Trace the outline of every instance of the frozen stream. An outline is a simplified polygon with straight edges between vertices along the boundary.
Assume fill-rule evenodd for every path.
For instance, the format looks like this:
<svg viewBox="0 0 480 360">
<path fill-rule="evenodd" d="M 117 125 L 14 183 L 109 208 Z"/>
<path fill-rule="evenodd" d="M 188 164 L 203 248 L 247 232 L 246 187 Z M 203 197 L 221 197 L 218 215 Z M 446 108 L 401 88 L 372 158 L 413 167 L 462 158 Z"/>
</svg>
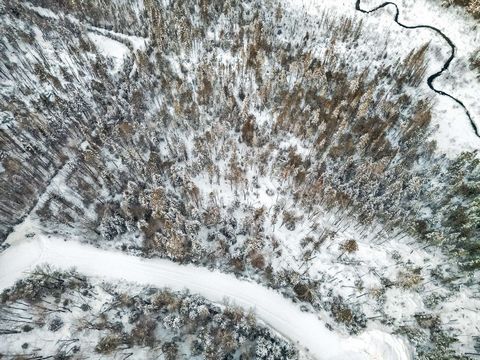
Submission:
<svg viewBox="0 0 480 360">
<path fill-rule="evenodd" d="M 400 22 L 399 19 L 400 12 L 397 4 L 389 1 L 381 4 L 370 10 L 365 10 L 361 8 L 361 0 L 356 0 L 355 9 L 366 14 L 372 13 L 378 10 L 391 5 L 395 8 L 394 21 L 403 28 L 408 29 L 423 29 L 421 28 L 432 30 L 443 38 L 450 48 L 450 55 L 440 70 L 430 75 L 427 80 L 428 87 L 438 94 L 450 98 L 463 108 L 467 117 L 476 136 L 480 137 L 478 129 L 469 111 L 462 101 L 446 92 L 436 88 L 433 83 L 436 78 L 440 77 L 443 73 L 449 69 L 451 63 L 455 57 L 456 47 L 452 40 L 439 29 L 433 26 L 427 25 L 422 25 L 408 26 Z"/>
</svg>

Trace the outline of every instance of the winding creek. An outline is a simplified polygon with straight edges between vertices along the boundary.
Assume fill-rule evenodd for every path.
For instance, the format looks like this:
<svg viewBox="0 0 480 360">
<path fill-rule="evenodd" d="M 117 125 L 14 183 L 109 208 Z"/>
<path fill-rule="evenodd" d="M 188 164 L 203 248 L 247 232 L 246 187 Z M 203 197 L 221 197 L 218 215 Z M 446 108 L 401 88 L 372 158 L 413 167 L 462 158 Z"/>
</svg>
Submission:
<svg viewBox="0 0 480 360">
<path fill-rule="evenodd" d="M 478 129 L 469 111 L 462 101 L 444 91 L 438 89 L 433 85 L 434 80 L 442 75 L 449 67 L 455 56 L 456 49 L 455 45 L 450 38 L 437 28 L 429 25 L 421 25 L 409 26 L 402 23 L 399 20 L 400 11 L 396 3 L 390 2 L 385 2 L 370 10 L 361 9 L 361 0 L 356 0 L 355 10 L 356 10 L 366 14 L 372 13 L 382 8 L 392 5 L 395 9 L 394 21 L 403 28 L 408 29 L 420 29 L 422 28 L 431 30 L 442 37 L 448 44 L 451 50 L 449 58 L 446 61 L 441 69 L 428 77 L 427 82 L 429 88 L 439 95 L 446 96 L 454 101 L 464 109 L 465 113 L 469 120 L 474 132 L 477 137 L 480 137 Z"/>
</svg>

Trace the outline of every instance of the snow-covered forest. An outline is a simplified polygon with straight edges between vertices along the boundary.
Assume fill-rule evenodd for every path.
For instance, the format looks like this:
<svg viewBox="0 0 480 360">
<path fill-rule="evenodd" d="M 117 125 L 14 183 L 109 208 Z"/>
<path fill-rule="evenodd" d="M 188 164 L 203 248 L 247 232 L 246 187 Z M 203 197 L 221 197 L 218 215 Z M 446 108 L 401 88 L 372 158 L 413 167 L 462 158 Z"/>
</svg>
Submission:
<svg viewBox="0 0 480 360">
<path fill-rule="evenodd" d="M 7 357 L 18 357 L 66 359 L 80 355 L 84 358 L 163 358 L 173 360 L 180 356 L 189 359 L 254 358 L 262 359 L 277 358 L 298 359 L 298 351 L 284 339 L 256 321 L 254 314 L 233 306 L 220 306 L 210 303 L 200 296 L 184 292 L 173 292 L 167 289 L 141 288 L 133 284 L 90 283 L 84 276 L 73 271 L 60 272 L 47 268 L 37 268 L 27 278 L 20 281 L 13 288 L 3 292 L 0 310 L 2 326 L 3 348 Z M 47 347 L 41 339 L 50 338 Z"/>
<path fill-rule="evenodd" d="M 49 236 L 149 259 L 159 258 L 223 272 L 277 291 L 305 312 L 315 314 L 332 333 L 360 338 L 370 330 L 391 334 L 409 346 L 404 358 L 433 359 L 466 359 L 480 357 L 480 139 L 475 133 L 480 127 L 480 6 L 479 1 L 399 0 L 395 11 L 376 0 L 356 1 L 222 0 L 142 0 L 32 1 L 0 0 L 0 249 Z M 0 310 L 0 356 L 34 356 L 94 357 L 104 353 L 115 358 L 131 358 L 288 359 L 305 356 L 319 357 L 266 324 L 255 323 L 255 310 L 215 303 L 193 294 L 108 282 L 74 273 L 33 270 L 29 276 L 3 292 Z M 57 337 L 47 345 L 35 340 L 49 331 Z M 440 30 L 408 29 L 422 23 Z M 158 296 L 168 297 L 168 303 L 154 307 Z M 50 330 L 54 321 L 61 323 L 60 332 Z M 189 312 L 206 310 L 199 320 Z M 27 317 L 30 330 L 22 330 Z"/>
</svg>

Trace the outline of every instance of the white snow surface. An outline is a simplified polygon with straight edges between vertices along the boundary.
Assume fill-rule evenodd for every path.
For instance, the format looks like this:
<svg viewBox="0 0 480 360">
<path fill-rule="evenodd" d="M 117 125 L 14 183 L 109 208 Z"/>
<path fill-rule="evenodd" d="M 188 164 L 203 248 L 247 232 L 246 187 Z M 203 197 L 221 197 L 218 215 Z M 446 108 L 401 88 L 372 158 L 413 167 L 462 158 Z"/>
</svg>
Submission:
<svg viewBox="0 0 480 360">
<path fill-rule="evenodd" d="M 128 47 L 120 42 L 114 40 L 109 37 L 92 32 L 88 32 L 89 37 L 98 49 L 101 54 L 107 58 L 111 58 L 113 61 L 113 71 L 118 72 L 121 68 L 123 64 L 124 59 L 129 53 Z"/>
<path fill-rule="evenodd" d="M 412 359 L 412 351 L 403 339 L 377 330 L 368 331 L 357 337 L 347 337 L 330 331 L 324 326 L 324 322 L 314 314 L 303 312 L 298 307 L 278 293 L 255 283 L 238 279 L 231 275 L 190 265 L 180 265 L 170 261 L 161 259 L 144 259 L 114 251 L 107 251 L 73 241 L 38 235 L 10 247 L 0 254 L 0 290 L 9 287 L 38 265 L 49 264 L 62 269 L 68 269 L 74 267 L 80 272 L 88 276 L 105 278 L 111 280 L 124 280 L 141 284 L 168 287 L 174 290 L 188 289 L 192 292 L 199 294 L 214 302 L 222 302 L 226 299 L 244 308 L 253 308 L 257 317 L 283 335 L 307 349 L 318 359 Z"/>
<path fill-rule="evenodd" d="M 25 6 L 34 11 L 39 15 L 45 18 L 57 19 L 59 18 L 57 14 L 51 10 L 43 7 L 35 6 L 29 3 L 25 3 Z"/>
<path fill-rule="evenodd" d="M 432 137 L 437 143 L 440 152 L 453 157 L 464 151 L 472 151 L 480 149 L 480 139 L 475 134 L 464 110 L 451 99 L 434 93 L 427 85 L 426 78 L 441 69 L 450 54 L 450 47 L 439 35 L 428 29 L 403 29 L 394 22 L 394 6 L 388 6 L 370 14 L 364 14 L 355 10 L 355 0 L 283 0 L 285 6 L 293 11 L 305 10 L 315 17 L 327 10 L 337 14 L 361 19 L 367 31 L 373 33 L 378 32 L 386 35 L 378 37 L 379 46 L 383 46 L 384 41 L 388 38 L 388 47 L 385 51 L 405 54 L 426 43 L 430 43 L 427 59 L 428 68 L 424 83 L 420 87 L 422 92 L 432 97 L 434 105 L 432 111 L 433 133 Z M 456 53 L 448 71 L 434 81 L 435 87 L 448 93 L 462 101 L 469 111 L 476 125 L 480 130 L 480 82 L 475 71 L 469 68 L 469 58 L 479 48 L 480 36 L 478 21 L 459 7 L 446 8 L 431 0 L 394 0 L 400 11 L 399 21 L 407 26 L 428 25 L 436 27 L 452 40 L 456 47 Z M 386 0 L 361 0 L 361 9 L 370 10 L 384 3 Z M 365 51 L 371 51 L 367 42 Z M 363 59 L 357 59 L 360 63 Z"/>
</svg>

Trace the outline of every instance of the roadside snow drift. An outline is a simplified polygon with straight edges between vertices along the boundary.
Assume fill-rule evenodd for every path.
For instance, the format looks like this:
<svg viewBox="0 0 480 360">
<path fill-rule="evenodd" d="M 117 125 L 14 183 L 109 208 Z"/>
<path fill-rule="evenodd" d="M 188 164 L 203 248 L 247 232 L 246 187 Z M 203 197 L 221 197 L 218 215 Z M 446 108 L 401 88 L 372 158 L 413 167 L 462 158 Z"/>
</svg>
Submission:
<svg viewBox="0 0 480 360">
<path fill-rule="evenodd" d="M 3 252 L 0 256 L 0 289 L 10 287 L 19 279 L 38 265 L 47 263 L 63 269 L 74 267 L 86 275 L 111 279 L 117 279 L 179 290 L 187 288 L 192 292 L 198 293 L 214 302 L 222 302 L 226 299 L 245 308 L 253 308 L 259 318 L 280 333 L 307 349 L 318 359 L 411 359 L 411 351 L 405 342 L 401 339 L 380 331 L 368 331 L 357 337 L 345 337 L 330 331 L 325 327 L 323 321 L 313 314 L 303 312 L 291 302 L 275 291 L 263 287 L 258 284 L 238 279 L 233 276 L 191 265 L 183 266 L 163 259 L 143 259 L 116 252 L 106 251 L 71 241 L 67 242 L 61 239 L 37 236 L 27 241 L 14 245 Z"/>
</svg>

